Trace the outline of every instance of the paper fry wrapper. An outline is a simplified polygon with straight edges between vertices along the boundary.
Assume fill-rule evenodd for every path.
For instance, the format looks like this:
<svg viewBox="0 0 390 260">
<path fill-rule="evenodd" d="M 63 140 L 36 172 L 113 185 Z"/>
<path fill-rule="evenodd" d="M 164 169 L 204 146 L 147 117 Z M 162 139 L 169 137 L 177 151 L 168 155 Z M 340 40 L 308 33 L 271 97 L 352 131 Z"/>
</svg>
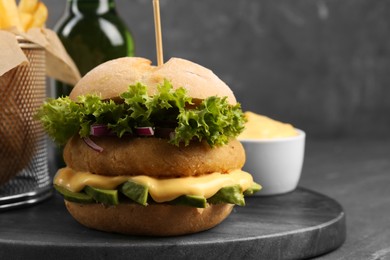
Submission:
<svg viewBox="0 0 390 260">
<path fill-rule="evenodd" d="M 17 39 L 22 52 L 21 54 L 19 49 L 13 47 L 15 40 L 12 35 L 7 35 L 8 42 L 14 52 L 0 52 L 9 60 L 8 66 L 17 66 L 3 74 L 0 78 L 0 182 L 0 186 L 6 183 L 19 173 L 25 177 L 30 176 L 34 179 L 43 177 L 47 172 L 44 166 L 35 162 L 41 158 L 45 158 L 46 154 L 45 147 L 41 145 L 45 136 L 42 127 L 37 120 L 34 120 L 34 115 L 39 106 L 43 103 L 46 97 L 45 77 L 46 73 L 45 58 L 45 50 L 41 46 L 26 40 Z M 13 59 L 8 57 L 13 56 Z"/>
<path fill-rule="evenodd" d="M 46 56 L 46 74 L 50 77 L 62 81 L 71 85 L 75 85 L 81 77 L 77 68 L 73 61 L 67 53 L 56 33 L 48 29 L 34 28 L 25 33 L 18 32 L 15 28 L 8 31 L 4 31 L 0 30 L 0 77 L 7 72 L 20 65 L 24 65 L 29 62 L 26 56 L 25 56 L 18 43 L 18 39 L 23 39 L 39 45 L 45 50 Z"/>
<path fill-rule="evenodd" d="M 28 62 L 27 58 L 19 46 L 16 38 L 14 34 L 4 31 L 0 31 L 0 76 L 4 75 L 5 73 L 18 66 L 27 64 Z"/>
<path fill-rule="evenodd" d="M 49 29 L 32 29 L 27 33 L 22 33 L 15 31 L 0 31 L 0 185 L 11 185 L 20 176 L 26 179 L 37 180 L 41 186 L 49 180 L 47 164 L 43 163 L 47 157 L 47 152 L 45 142 L 45 134 L 42 126 L 34 117 L 37 110 L 43 103 L 46 98 L 46 82 L 45 77 L 49 76 L 72 85 L 76 84 L 80 78 L 78 70 L 55 33 Z M 23 186 L 22 182 L 18 180 L 18 186 Z"/>
</svg>

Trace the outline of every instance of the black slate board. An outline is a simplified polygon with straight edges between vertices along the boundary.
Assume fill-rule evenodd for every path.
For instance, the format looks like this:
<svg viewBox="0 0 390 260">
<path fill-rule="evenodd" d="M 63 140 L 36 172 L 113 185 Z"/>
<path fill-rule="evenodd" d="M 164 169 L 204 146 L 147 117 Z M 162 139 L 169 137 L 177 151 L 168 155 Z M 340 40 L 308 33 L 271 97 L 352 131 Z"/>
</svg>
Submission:
<svg viewBox="0 0 390 260">
<path fill-rule="evenodd" d="M 247 198 L 247 207 L 235 207 L 234 212 L 220 225 L 210 230 L 192 235 L 167 238 L 137 237 L 106 233 L 87 229 L 75 222 L 66 211 L 61 199 L 57 196 L 46 202 L 33 207 L 9 211 L 0 215 L 0 259 L 72 259 L 253 259 L 292 259 L 313 257 L 336 249 L 344 242 L 346 235 L 345 215 L 341 206 L 335 201 L 327 197 L 303 188 L 299 188 L 295 191 L 284 195 L 268 197 L 257 197 Z"/>
</svg>

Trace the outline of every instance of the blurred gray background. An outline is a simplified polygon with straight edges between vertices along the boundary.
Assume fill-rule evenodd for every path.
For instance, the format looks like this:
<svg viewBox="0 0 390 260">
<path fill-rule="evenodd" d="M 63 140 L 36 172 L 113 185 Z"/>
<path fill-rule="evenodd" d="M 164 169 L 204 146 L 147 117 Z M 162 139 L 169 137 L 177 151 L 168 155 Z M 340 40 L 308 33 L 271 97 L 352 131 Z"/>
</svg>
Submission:
<svg viewBox="0 0 390 260">
<path fill-rule="evenodd" d="M 211 69 L 231 87 L 244 110 L 250 110 L 289 123 L 306 131 L 309 137 L 333 138 L 350 137 L 390 137 L 390 0 L 199 0 L 160 0 L 165 61 L 171 57 L 181 57 L 191 60 Z M 116 0 L 117 10 L 132 32 L 136 42 L 136 55 L 151 59 L 154 64 L 156 59 L 152 0 Z M 50 15 L 47 27 L 52 28 L 61 16 L 65 7 L 66 0 L 43 0 L 49 8 Z"/>
</svg>

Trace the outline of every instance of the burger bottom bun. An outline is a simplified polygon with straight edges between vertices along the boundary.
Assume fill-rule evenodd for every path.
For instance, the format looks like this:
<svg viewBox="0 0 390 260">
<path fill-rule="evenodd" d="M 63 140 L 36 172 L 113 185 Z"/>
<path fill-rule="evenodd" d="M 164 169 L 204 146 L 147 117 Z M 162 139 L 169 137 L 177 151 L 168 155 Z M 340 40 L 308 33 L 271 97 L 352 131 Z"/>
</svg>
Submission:
<svg viewBox="0 0 390 260">
<path fill-rule="evenodd" d="M 82 204 L 71 202 L 65 200 L 66 207 L 72 216 L 81 224 L 90 228 L 102 231 L 134 235 L 159 236 L 174 236 L 194 233 L 210 229 L 223 221 L 231 212 L 234 205 L 230 204 L 211 204 L 204 209 L 200 209 L 192 207 L 163 204 L 154 204 L 146 206 L 142 206 L 134 203 L 120 204 L 116 206 L 105 206 L 102 204 Z"/>
<path fill-rule="evenodd" d="M 226 145 L 211 148 L 205 141 L 201 142 L 192 142 L 187 146 L 182 145 L 178 147 L 174 145 L 169 144 L 167 139 L 153 138 L 119 138 L 111 136 L 105 137 L 91 137 L 96 144 L 103 148 L 103 152 L 99 153 L 92 149 L 78 136 L 73 136 L 68 142 L 64 150 L 64 159 L 68 167 L 72 168 L 76 171 L 87 171 L 97 174 L 110 176 L 125 175 L 144 175 L 156 177 L 176 177 L 200 175 L 215 172 L 220 172 L 225 173 L 235 169 L 240 169 L 244 165 L 245 159 L 245 152 L 241 143 L 235 139 L 231 141 Z"/>
</svg>

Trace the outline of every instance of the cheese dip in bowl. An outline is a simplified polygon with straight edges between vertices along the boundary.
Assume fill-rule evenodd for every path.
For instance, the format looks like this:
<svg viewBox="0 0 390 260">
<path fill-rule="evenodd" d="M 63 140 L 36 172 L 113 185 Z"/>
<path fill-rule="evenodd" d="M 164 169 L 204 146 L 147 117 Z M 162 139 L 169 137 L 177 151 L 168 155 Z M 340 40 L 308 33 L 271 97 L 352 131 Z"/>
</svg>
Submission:
<svg viewBox="0 0 390 260">
<path fill-rule="evenodd" d="M 238 138 L 245 148 L 246 156 L 246 161 L 243 170 L 251 173 L 255 181 L 262 185 L 262 190 L 257 193 L 257 196 L 283 194 L 295 190 L 300 179 L 302 167 L 304 159 L 305 139 L 306 135 L 304 131 L 295 128 L 291 125 L 274 120 L 268 117 L 250 112 L 244 112 L 247 119 L 246 128 L 242 134 Z"/>
</svg>

